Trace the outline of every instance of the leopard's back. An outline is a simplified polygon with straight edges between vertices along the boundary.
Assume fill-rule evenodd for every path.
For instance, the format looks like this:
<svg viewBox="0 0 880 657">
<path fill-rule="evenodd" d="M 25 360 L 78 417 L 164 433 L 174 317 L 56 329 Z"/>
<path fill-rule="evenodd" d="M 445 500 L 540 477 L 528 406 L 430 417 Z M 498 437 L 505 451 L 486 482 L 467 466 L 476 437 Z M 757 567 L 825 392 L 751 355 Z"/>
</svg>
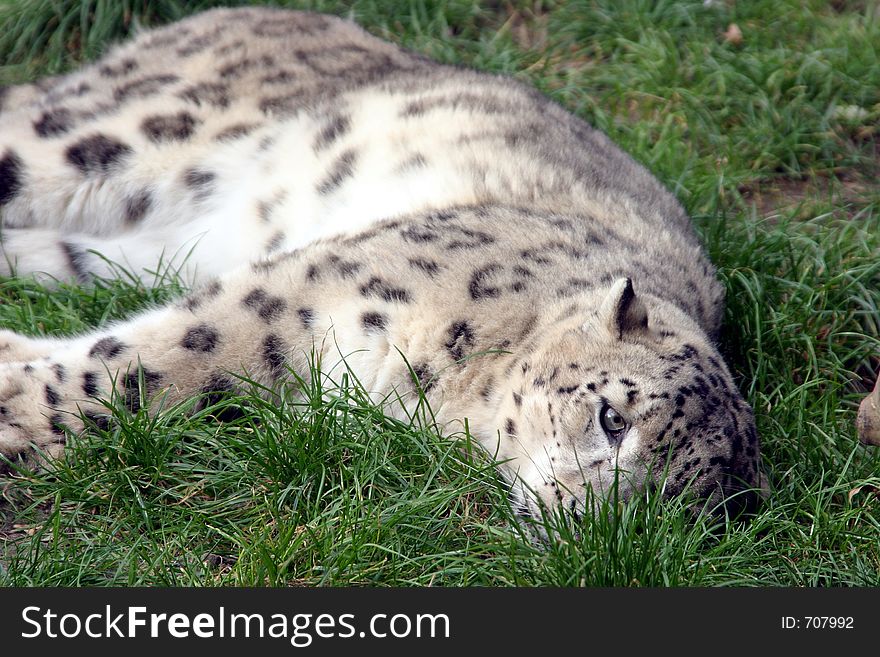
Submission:
<svg viewBox="0 0 880 657">
<path fill-rule="evenodd" d="M 110 50 L 101 60 L 74 73 L 9 91 L 0 105 L 0 210 L 6 232 L 3 248 L 20 273 L 43 270 L 56 277 L 108 274 L 90 251 L 100 251 L 135 270 L 154 270 L 157 258 L 187 260 L 188 281 L 226 271 L 254 259 L 340 233 L 353 233 L 387 217 L 450 206 L 497 204 L 576 214 L 595 226 L 594 232 L 616 235 L 610 244 L 628 243 L 638 250 L 642 268 L 680 269 L 673 294 L 712 332 L 720 317 L 720 291 L 682 207 L 654 177 L 601 134 L 527 86 L 509 78 L 438 64 L 372 36 L 351 22 L 325 15 L 266 8 L 215 9 L 139 36 Z"/>
</svg>

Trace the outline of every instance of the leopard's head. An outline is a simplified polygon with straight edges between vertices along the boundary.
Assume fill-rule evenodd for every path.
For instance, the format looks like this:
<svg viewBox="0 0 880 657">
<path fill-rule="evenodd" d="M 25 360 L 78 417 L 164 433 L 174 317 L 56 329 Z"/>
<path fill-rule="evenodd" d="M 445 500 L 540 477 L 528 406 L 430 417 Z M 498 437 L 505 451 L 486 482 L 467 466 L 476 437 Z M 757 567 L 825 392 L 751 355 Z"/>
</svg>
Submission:
<svg viewBox="0 0 880 657">
<path fill-rule="evenodd" d="M 598 311 L 563 321 L 555 334 L 545 336 L 540 346 L 521 358 L 511 377 L 495 421 L 500 440 L 498 453 L 511 477 L 512 501 L 521 513 L 539 517 L 542 506 L 561 505 L 577 514 L 584 511 L 587 499 L 598 500 L 613 493 L 623 500 L 648 486 L 658 486 L 668 496 L 688 490 L 718 508 L 753 507 L 759 498 L 760 478 L 759 442 L 752 410 L 739 392 L 720 355 L 702 329 L 678 308 L 653 296 L 636 296 L 630 279 L 619 279 L 604 293 Z"/>
</svg>

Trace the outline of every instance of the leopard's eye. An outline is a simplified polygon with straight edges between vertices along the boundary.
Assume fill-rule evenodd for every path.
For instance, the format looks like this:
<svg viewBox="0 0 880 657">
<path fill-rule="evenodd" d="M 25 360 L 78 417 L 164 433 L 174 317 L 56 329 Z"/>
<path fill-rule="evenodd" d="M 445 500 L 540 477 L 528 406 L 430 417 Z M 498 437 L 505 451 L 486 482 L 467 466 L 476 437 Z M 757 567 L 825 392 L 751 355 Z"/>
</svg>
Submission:
<svg viewBox="0 0 880 657">
<path fill-rule="evenodd" d="M 614 408 L 605 403 L 600 413 L 600 423 L 603 429 L 610 438 L 617 439 L 624 433 L 628 426 L 624 418 Z"/>
</svg>

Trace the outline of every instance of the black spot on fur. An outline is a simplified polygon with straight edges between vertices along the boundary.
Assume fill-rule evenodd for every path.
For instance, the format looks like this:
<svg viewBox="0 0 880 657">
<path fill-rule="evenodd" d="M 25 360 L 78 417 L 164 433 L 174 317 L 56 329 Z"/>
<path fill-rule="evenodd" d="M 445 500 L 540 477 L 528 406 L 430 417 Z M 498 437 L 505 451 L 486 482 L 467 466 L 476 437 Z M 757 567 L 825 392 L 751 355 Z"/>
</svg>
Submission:
<svg viewBox="0 0 880 657">
<path fill-rule="evenodd" d="M 332 23 L 326 16 L 315 13 L 298 13 L 291 14 L 284 19 L 280 16 L 262 20 L 255 23 L 252 29 L 255 35 L 259 36 L 280 37 L 286 37 L 293 33 L 312 35 L 328 29 Z"/>
<path fill-rule="evenodd" d="M 328 148 L 336 141 L 350 130 L 351 124 L 351 118 L 347 115 L 337 114 L 330 117 L 325 123 L 315 139 L 313 149 L 316 153 Z"/>
<path fill-rule="evenodd" d="M 495 238 L 491 235 L 487 233 L 464 228 L 458 228 L 455 232 L 459 233 L 459 237 L 450 240 L 444 247 L 450 250 L 472 249 L 482 247 L 495 242 Z"/>
<path fill-rule="evenodd" d="M 141 124 L 141 130 L 147 138 L 156 143 L 185 140 L 192 136 L 200 121 L 187 111 L 180 111 L 175 114 L 159 115 L 151 116 L 144 119 Z"/>
<path fill-rule="evenodd" d="M 374 332 L 384 332 L 387 325 L 387 318 L 384 314 L 376 312 L 364 312 L 361 317 L 362 328 L 369 333 Z"/>
<path fill-rule="evenodd" d="M 191 86 L 181 91 L 178 95 L 181 99 L 191 102 L 198 106 L 207 105 L 223 109 L 227 108 L 230 103 L 229 88 L 226 84 L 206 82 Z"/>
<path fill-rule="evenodd" d="M 93 372 L 86 372 L 83 376 L 83 382 L 82 389 L 85 395 L 92 398 L 98 394 L 97 373 Z"/>
<path fill-rule="evenodd" d="M 99 72 L 103 77 L 114 78 L 120 77 L 129 73 L 135 70 L 139 67 L 137 61 L 131 58 L 127 58 L 114 65 L 110 64 L 106 64 L 100 67 Z"/>
<path fill-rule="evenodd" d="M 471 326 L 465 321 L 457 321 L 451 325 L 448 334 L 449 336 L 447 341 L 444 345 L 450 355 L 454 360 L 458 361 L 465 357 L 473 347 L 475 343 L 475 335 Z"/>
<path fill-rule="evenodd" d="M 334 161 L 325 177 L 316 187 L 317 192 L 322 195 L 326 195 L 340 187 L 345 180 L 353 175 L 355 162 L 357 158 L 357 153 L 350 149 L 344 152 Z"/>
<path fill-rule="evenodd" d="M 261 319 L 268 323 L 273 321 L 286 311 L 287 307 L 287 302 L 280 297 L 268 295 L 262 288 L 255 288 L 244 297 L 242 301 L 243 305 L 255 311 Z"/>
<path fill-rule="evenodd" d="M 280 117 L 292 114 L 298 110 L 302 105 L 307 94 L 302 90 L 280 96 L 269 97 L 261 99 L 258 104 L 259 109 L 265 114 Z"/>
<path fill-rule="evenodd" d="M 446 222 L 458 218 L 461 213 L 455 209 L 446 209 L 430 212 L 427 216 L 428 221 L 433 222 Z"/>
<path fill-rule="evenodd" d="M 222 285 L 219 280 L 215 279 L 186 297 L 182 303 L 183 307 L 191 311 L 195 311 L 204 301 L 218 296 L 222 290 Z"/>
<path fill-rule="evenodd" d="M 79 247 L 69 242 L 61 242 L 60 246 L 68 262 L 68 266 L 80 283 L 86 283 L 91 279 L 88 267 L 88 253 Z"/>
<path fill-rule="evenodd" d="M 112 169 L 133 152 L 131 147 L 114 138 L 99 133 L 83 139 L 68 147 L 65 154 L 67 161 L 77 168 L 84 174 L 109 174 Z"/>
<path fill-rule="evenodd" d="M 261 83 L 271 85 L 288 84 L 297 80 L 301 76 L 293 70 L 281 70 L 265 76 L 261 78 Z"/>
<path fill-rule="evenodd" d="M 425 156 L 420 153 L 415 153 L 400 163 L 397 168 L 398 173 L 421 168 L 427 166 L 428 162 Z"/>
<path fill-rule="evenodd" d="M 512 110 L 502 99 L 488 95 L 465 92 L 455 94 L 422 98 L 409 103 L 399 112 L 399 116 L 404 118 L 421 116 L 429 112 L 444 109 L 456 111 L 462 109 L 485 114 L 495 114 L 508 113 Z"/>
<path fill-rule="evenodd" d="M 232 141 L 247 136 L 259 126 L 255 124 L 238 123 L 227 127 L 215 135 L 214 139 L 218 141 Z"/>
<path fill-rule="evenodd" d="M 49 428 L 53 434 L 59 437 L 59 439 L 54 441 L 63 445 L 66 441 L 65 425 L 63 423 L 63 417 L 59 414 L 53 414 L 49 420 Z"/>
<path fill-rule="evenodd" d="M 409 226 L 400 233 L 401 236 L 404 240 L 415 243 L 423 243 L 436 241 L 439 238 L 437 232 L 428 226 L 420 225 L 413 226 Z"/>
<path fill-rule="evenodd" d="M 219 341 L 219 334 L 214 328 L 206 324 L 201 324 L 187 330 L 181 342 L 181 344 L 185 349 L 207 353 L 212 352 L 216 347 Z"/>
<path fill-rule="evenodd" d="M 275 379 L 281 378 L 286 372 L 286 354 L 289 348 L 280 336 L 273 334 L 268 334 L 263 342 L 262 349 L 263 359 Z"/>
<path fill-rule="evenodd" d="M 213 190 L 216 179 L 216 174 L 207 170 L 195 168 L 190 168 L 185 171 L 183 175 L 184 184 L 195 193 L 197 199 L 202 199 L 207 197 Z"/>
<path fill-rule="evenodd" d="M 267 259 L 256 260 L 251 263 L 250 267 L 251 271 L 257 274 L 265 275 L 272 271 L 277 266 L 280 261 L 280 258 L 265 258 Z"/>
<path fill-rule="evenodd" d="M 182 39 L 190 34 L 190 30 L 175 27 L 172 32 L 170 28 L 160 31 L 151 37 L 144 45 L 144 49 L 149 49 L 166 48 L 175 44 Z"/>
<path fill-rule="evenodd" d="M 527 249 L 520 252 L 520 256 L 525 260 L 533 264 L 541 266 L 548 266 L 554 264 L 554 260 L 542 255 L 538 249 Z"/>
<path fill-rule="evenodd" d="M 59 404 L 61 400 L 59 394 L 56 389 L 51 386 L 47 384 L 45 387 L 45 399 L 47 404 L 51 407 L 55 407 Z"/>
<path fill-rule="evenodd" d="M 130 372 L 123 378 L 123 390 L 126 407 L 132 412 L 137 412 L 141 407 L 140 381 L 143 376 L 143 391 L 145 396 L 152 395 L 158 388 L 158 386 L 163 377 L 160 373 L 152 371 L 146 368 L 140 368 L 140 371 Z"/>
<path fill-rule="evenodd" d="M 271 217 L 275 204 L 269 201 L 260 201 L 257 205 L 257 213 L 263 223 L 270 223 Z"/>
<path fill-rule="evenodd" d="M 500 264 L 494 263 L 476 270 L 472 275 L 468 286 L 469 294 L 474 301 L 489 298 L 496 298 L 501 295 L 499 288 L 490 286 L 487 281 L 497 272 L 503 267 Z"/>
<path fill-rule="evenodd" d="M 265 301 L 268 297 L 266 291 L 261 288 L 255 288 L 248 293 L 242 300 L 242 304 L 252 309 L 258 309 Z"/>
<path fill-rule="evenodd" d="M 428 392 L 435 386 L 435 375 L 429 366 L 425 363 L 419 363 L 413 366 L 413 372 L 415 375 L 419 386 L 425 394 Z"/>
<path fill-rule="evenodd" d="M 58 383 L 64 383 L 67 377 L 67 373 L 65 367 L 59 363 L 51 365 L 51 368 L 55 374 Z"/>
<path fill-rule="evenodd" d="M 571 221 L 563 219 L 552 219 L 548 222 L 555 227 L 566 232 L 570 232 L 573 227 Z"/>
<path fill-rule="evenodd" d="M 210 32 L 193 37 L 176 49 L 176 53 L 182 57 L 188 57 L 192 55 L 203 51 L 216 42 L 223 28 L 221 27 L 210 31 Z"/>
<path fill-rule="evenodd" d="M 262 57 L 255 59 L 247 57 L 237 61 L 225 65 L 218 69 L 218 73 L 221 78 L 237 78 L 248 71 L 258 68 L 273 66 L 275 61 L 271 56 L 263 55 Z"/>
<path fill-rule="evenodd" d="M 258 21 L 254 27 L 254 34 L 269 36 L 283 36 L 293 29 L 300 33 L 320 37 L 320 33 L 329 29 L 336 24 L 333 18 L 324 14 L 302 12 L 304 13 L 289 14 L 286 19 L 287 23 L 275 18 Z"/>
<path fill-rule="evenodd" d="M 33 122 L 34 131 L 39 137 L 46 138 L 52 138 L 66 133 L 70 131 L 73 125 L 73 119 L 72 114 L 68 108 L 56 108 L 43 112 L 39 119 Z"/>
<path fill-rule="evenodd" d="M 359 263 L 351 261 L 341 261 L 337 263 L 336 268 L 340 275 L 344 279 L 349 279 L 354 277 L 354 275 L 362 269 L 362 265 Z"/>
<path fill-rule="evenodd" d="M 332 255 L 327 258 L 327 261 L 342 279 L 349 279 L 354 278 L 357 273 L 363 268 L 362 264 L 351 260 L 344 260 L 335 255 Z"/>
<path fill-rule="evenodd" d="M 200 291 L 204 297 L 209 299 L 218 296 L 222 290 L 222 284 L 219 280 L 215 279 L 203 286 Z"/>
<path fill-rule="evenodd" d="M 747 441 L 748 445 L 753 446 L 758 442 L 757 434 L 755 428 L 750 426 L 747 430 Z"/>
<path fill-rule="evenodd" d="M 201 392 L 203 399 L 199 406 L 202 409 L 216 405 L 229 395 L 235 393 L 236 389 L 234 383 L 228 376 L 218 373 L 214 373 L 202 388 Z M 215 413 L 216 417 L 222 421 L 231 421 L 240 417 L 243 415 L 241 408 L 234 405 L 227 405 Z"/>
<path fill-rule="evenodd" d="M 433 278 L 440 270 L 440 265 L 435 261 L 417 257 L 415 258 L 410 258 L 408 261 L 411 267 L 424 273 Z"/>
<path fill-rule="evenodd" d="M 82 413 L 86 420 L 100 430 L 105 431 L 109 428 L 109 417 L 92 412 L 86 411 Z"/>
<path fill-rule="evenodd" d="M 595 286 L 593 282 L 585 278 L 577 277 L 569 277 L 562 286 L 558 287 L 555 294 L 560 297 L 564 297 L 579 296 L 583 290 L 593 289 Z"/>
<path fill-rule="evenodd" d="M 89 356 L 95 358 L 110 359 L 114 358 L 127 347 L 114 337 L 105 337 L 97 341 L 89 351 Z"/>
<path fill-rule="evenodd" d="M 0 161 L 0 206 L 3 206 L 12 200 L 20 190 L 22 186 L 23 171 L 24 167 L 21 159 L 14 151 L 8 151 Z"/>
<path fill-rule="evenodd" d="M 360 286 L 360 292 L 363 297 L 377 297 L 388 302 L 396 302 L 409 303 L 411 299 L 409 292 L 402 288 L 394 287 L 377 277 L 372 277 L 364 284 Z"/>
<path fill-rule="evenodd" d="M 73 86 L 67 86 L 61 89 L 53 89 L 53 94 L 58 100 L 74 97 L 81 97 L 92 91 L 92 86 L 86 82 L 80 82 Z"/>
<path fill-rule="evenodd" d="M 284 201 L 286 197 L 286 193 L 284 191 L 277 193 L 270 199 L 259 201 L 257 205 L 257 212 L 261 220 L 265 223 L 269 223 L 271 219 L 272 214 L 277 206 Z"/>
<path fill-rule="evenodd" d="M 127 199 L 125 203 L 125 221 L 131 224 L 139 223 L 147 214 L 152 204 L 152 198 L 151 193 L 147 190 L 142 190 Z"/>
<path fill-rule="evenodd" d="M 268 323 L 275 320 L 287 310 L 287 302 L 279 297 L 269 297 L 269 299 L 262 305 L 258 311 L 259 317 Z"/>
<path fill-rule="evenodd" d="M 315 315 L 313 309 L 309 308 L 298 308 L 297 313 L 303 326 L 307 330 L 311 328 L 314 321 Z"/>
<path fill-rule="evenodd" d="M 505 424 L 505 432 L 509 435 L 514 436 L 517 434 L 516 427 L 514 420 L 508 417 Z"/>
<path fill-rule="evenodd" d="M 285 234 L 281 231 L 274 233 L 267 243 L 265 249 L 265 253 L 270 254 L 280 249 L 283 245 L 285 238 Z"/>
<path fill-rule="evenodd" d="M 114 92 L 115 99 L 120 102 L 126 101 L 132 98 L 144 98 L 158 94 L 165 86 L 176 82 L 180 79 L 177 75 L 171 74 L 160 74 L 142 78 L 120 85 Z"/>
<path fill-rule="evenodd" d="M 514 403 L 517 408 L 521 407 L 522 403 L 522 396 L 519 394 L 515 392 L 512 393 Z"/>
</svg>

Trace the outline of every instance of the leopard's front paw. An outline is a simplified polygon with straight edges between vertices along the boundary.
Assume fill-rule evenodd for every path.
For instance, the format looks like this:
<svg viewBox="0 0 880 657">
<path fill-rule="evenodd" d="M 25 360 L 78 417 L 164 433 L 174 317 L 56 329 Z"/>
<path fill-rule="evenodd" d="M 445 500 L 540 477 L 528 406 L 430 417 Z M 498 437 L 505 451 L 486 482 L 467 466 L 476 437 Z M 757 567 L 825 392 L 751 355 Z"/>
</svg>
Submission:
<svg viewBox="0 0 880 657">
<path fill-rule="evenodd" d="M 0 372 L 0 451 L 6 458 L 15 458 L 41 452 L 52 458 L 58 458 L 64 451 L 65 433 L 62 425 L 66 423 L 62 394 L 53 384 L 54 372 L 45 364 L 26 364 L 18 366 L 10 365 Z"/>
</svg>

